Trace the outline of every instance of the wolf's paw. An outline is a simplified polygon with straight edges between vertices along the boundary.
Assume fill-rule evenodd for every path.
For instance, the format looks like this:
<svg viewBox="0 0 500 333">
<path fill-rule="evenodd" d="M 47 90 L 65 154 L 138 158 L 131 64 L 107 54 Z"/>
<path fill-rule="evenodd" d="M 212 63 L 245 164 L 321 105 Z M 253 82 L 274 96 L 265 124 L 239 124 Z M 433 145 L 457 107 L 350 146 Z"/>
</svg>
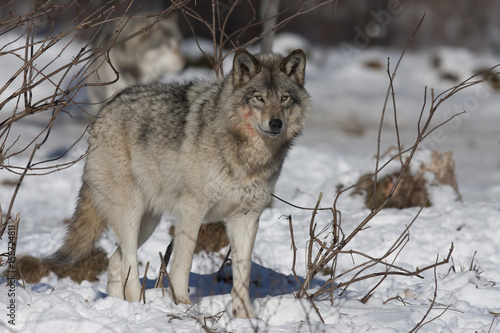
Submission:
<svg viewBox="0 0 500 333">
<path fill-rule="evenodd" d="M 187 295 L 185 296 L 177 296 L 174 300 L 176 304 L 182 304 L 191 305 L 193 304 L 190 300 L 188 296 Z"/>
</svg>

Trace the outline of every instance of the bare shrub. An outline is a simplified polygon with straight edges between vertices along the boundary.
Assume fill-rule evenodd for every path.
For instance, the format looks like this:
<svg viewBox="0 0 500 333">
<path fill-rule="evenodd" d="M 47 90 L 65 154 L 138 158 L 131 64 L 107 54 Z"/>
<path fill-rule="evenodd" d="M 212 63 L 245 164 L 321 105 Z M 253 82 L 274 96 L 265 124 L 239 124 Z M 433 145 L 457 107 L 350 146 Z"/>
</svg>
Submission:
<svg viewBox="0 0 500 333">
<path fill-rule="evenodd" d="M 297 17 L 308 13 L 330 3 L 336 3 L 337 0 L 327 0 L 321 1 L 311 0 L 307 0 L 288 2 L 275 14 L 267 15 L 263 18 L 259 18 L 258 11 L 254 1 L 249 0 L 235 1 L 224 1 L 212 0 L 211 3 L 212 8 L 210 17 L 206 17 L 196 11 L 196 2 L 194 7 L 190 6 L 179 6 L 180 11 L 187 21 L 193 34 L 197 39 L 197 32 L 194 28 L 193 22 L 201 23 L 204 28 L 208 30 L 212 40 L 212 50 L 206 50 L 198 43 L 199 49 L 211 63 L 217 76 L 224 76 L 223 62 L 226 58 L 241 48 L 246 48 L 260 41 L 267 35 L 272 34 L 280 29 Z M 230 33 L 227 28 L 228 23 L 234 13 L 237 6 L 245 6 L 248 16 L 244 17 L 237 17 L 241 27 Z M 262 32 L 258 35 L 243 42 L 240 41 L 241 36 L 245 34 L 249 29 L 263 26 Z M 276 8 L 270 12 L 274 13 Z M 275 24 L 268 24 L 273 21 Z"/>
<path fill-rule="evenodd" d="M 426 188 L 426 181 L 422 173 L 413 174 L 409 171 L 407 175 L 402 177 L 399 185 L 395 190 L 390 200 L 385 206 L 385 208 L 396 208 L 401 209 L 406 208 L 423 206 L 428 207 L 431 205 Z M 366 207 L 370 208 L 373 202 L 374 206 L 379 206 L 384 202 L 394 186 L 395 181 L 401 176 L 400 172 L 396 172 L 385 176 L 377 182 L 379 183 L 374 185 L 371 175 L 363 175 L 359 180 L 357 185 L 351 195 L 365 195 L 365 201 Z M 374 188 L 376 191 L 374 194 Z"/>
<path fill-rule="evenodd" d="M 124 21 L 132 14 L 127 12 L 119 17 L 115 17 L 118 5 L 132 2 L 122 1 L 115 6 L 105 4 L 90 12 L 85 8 L 80 8 L 77 3 L 55 4 L 51 2 L 43 2 L 25 14 L 16 17 L 11 14 L 3 18 L 0 28 L 0 34 L 9 34 L 13 39 L 0 49 L 0 56 L 17 61 L 19 68 L 12 69 L 11 76 L 0 82 L 0 108 L 3 112 L 0 119 L 0 168 L 7 170 L 19 176 L 16 186 L 0 228 L 0 238 L 11 218 L 13 205 L 23 179 L 28 175 L 44 175 L 70 167 L 85 157 L 88 152 L 83 152 L 68 161 L 60 161 L 80 140 L 84 134 L 58 157 L 35 162 L 35 157 L 47 141 L 57 119 L 61 114 L 80 111 L 86 112 L 84 104 L 77 102 L 76 97 L 84 87 L 88 86 L 87 79 L 93 72 L 89 70 L 97 55 L 106 53 L 111 48 L 139 34 L 144 32 L 172 10 L 174 5 L 153 16 L 158 18 L 151 25 L 126 38 L 99 49 L 91 49 L 92 35 L 89 31 L 97 31 L 105 24 L 113 20 Z M 39 132 L 25 133 L 19 134 L 17 123 L 29 118 L 44 124 Z M 72 17 L 63 24 L 55 24 L 55 18 L 66 15 Z M 25 153 L 30 153 L 26 162 L 18 162 Z M 118 35 L 123 26 L 119 26 L 114 34 Z M 82 35 L 91 37 L 83 40 Z"/>
<path fill-rule="evenodd" d="M 408 169 L 405 175 L 402 176 L 399 184 L 395 189 L 390 199 L 383 208 L 396 208 L 400 209 L 412 207 L 431 206 L 432 204 L 429 198 L 428 187 L 432 186 L 447 185 L 451 186 L 457 195 L 458 199 L 461 200 L 461 196 L 458 187 L 455 171 L 455 164 L 451 152 L 440 153 L 433 150 L 430 163 L 423 163 L 415 170 Z M 397 179 L 401 176 L 400 171 L 396 171 L 381 178 L 375 186 L 373 183 L 372 175 L 368 174 L 361 176 L 351 195 L 364 195 L 366 207 L 371 208 L 373 204 L 377 208 L 384 202 L 391 192 Z M 430 185 L 424 173 L 429 172 L 433 178 Z"/>
<path fill-rule="evenodd" d="M 411 178 L 409 167 L 419 149 L 420 144 L 434 131 L 460 114 L 456 114 L 437 125 L 431 126 L 432 121 L 440 106 L 457 93 L 487 80 L 488 78 L 477 78 L 477 74 L 437 95 L 432 88 L 428 97 L 427 86 L 424 91 L 424 99 L 417 126 L 416 139 L 409 148 L 403 149 L 399 136 L 393 80 L 406 51 L 405 47 L 392 73 L 390 69 L 390 61 L 387 65 L 389 84 L 382 110 L 378 136 L 378 142 L 374 172 L 366 176 L 357 183 L 339 190 L 331 207 L 320 208 L 321 193 L 315 207 L 295 207 L 312 211 L 309 227 L 309 237 L 306 243 L 306 275 L 303 281 L 297 276 L 295 268 L 296 258 L 296 243 L 291 215 L 289 221 L 292 246 L 294 253 L 292 271 L 301 287 L 295 297 L 309 299 L 321 318 L 319 311 L 314 304 L 314 298 L 327 295 L 333 305 L 335 292 L 343 293 L 351 286 L 359 281 L 374 280 L 372 287 L 360 301 L 366 302 L 382 282 L 391 275 L 412 276 L 422 278 L 421 273 L 449 262 L 454 248 L 452 243 L 446 256 L 433 262 L 425 263 L 414 269 L 407 269 L 396 263 L 406 245 L 410 239 L 410 229 L 427 203 L 422 194 L 419 199 L 421 208 L 411 221 L 404 221 L 405 225 L 400 235 L 382 255 L 375 256 L 348 248 L 352 241 L 360 235 L 383 208 L 388 206 L 391 200 L 407 179 Z M 348 233 L 344 232 L 341 212 L 337 207 L 340 198 L 347 192 L 363 185 L 368 180 L 372 189 L 367 197 L 367 205 L 370 209 L 369 214 Z M 380 146 L 383 120 L 392 95 L 397 152 L 390 157 L 387 162 L 382 163 Z M 424 168 L 435 173 L 437 179 L 454 187 L 458 195 L 451 154 L 434 154 L 432 163 Z M 319 210 L 331 211 L 332 219 L 326 228 L 318 231 L 315 219 Z M 390 164 L 399 164 L 399 170 L 392 175 L 390 182 L 379 182 L 379 173 Z M 328 267 L 329 277 L 323 285 L 315 290 L 309 290 L 309 283 Z M 343 271 L 338 272 L 337 267 L 340 258 L 347 256 L 356 264 Z M 417 326 L 420 327 L 429 322 L 423 322 L 429 311 Z M 411 43 L 418 28 L 418 26 L 410 40 Z M 435 304 L 433 300 L 430 309 Z M 493 72 L 495 67 L 489 70 Z"/>
</svg>

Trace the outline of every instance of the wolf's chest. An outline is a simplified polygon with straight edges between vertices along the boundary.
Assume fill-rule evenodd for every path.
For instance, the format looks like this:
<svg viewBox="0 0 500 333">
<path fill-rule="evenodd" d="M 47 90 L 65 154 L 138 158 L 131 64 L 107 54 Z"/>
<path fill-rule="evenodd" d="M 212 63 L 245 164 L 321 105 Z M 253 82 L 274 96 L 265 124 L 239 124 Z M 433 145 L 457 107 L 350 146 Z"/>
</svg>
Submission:
<svg viewBox="0 0 500 333">
<path fill-rule="evenodd" d="M 205 189 L 205 198 L 208 210 L 206 219 L 210 221 L 225 219 L 235 214 L 245 214 L 249 211 L 261 210 L 267 202 L 271 187 L 264 182 L 252 181 L 244 183 L 233 179 L 226 179 L 226 180 L 210 182 Z"/>
</svg>

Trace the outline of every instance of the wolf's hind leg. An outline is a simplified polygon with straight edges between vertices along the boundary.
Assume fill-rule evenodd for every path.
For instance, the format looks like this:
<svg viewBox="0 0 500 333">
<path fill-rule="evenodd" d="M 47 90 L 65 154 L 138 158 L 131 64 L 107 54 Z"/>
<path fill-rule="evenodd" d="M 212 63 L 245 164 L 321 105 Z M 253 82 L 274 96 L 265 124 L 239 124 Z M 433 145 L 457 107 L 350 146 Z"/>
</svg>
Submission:
<svg viewBox="0 0 500 333">
<path fill-rule="evenodd" d="M 150 237 L 156 228 L 160 221 L 161 217 L 161 215 L 148 212 L 143 215 L 143 216 L 141 220 L 141 224 L 138 241 L 138 246 L 136 247 L 140 248 Z"/>
<path fill-rule="evenodd" d="M 127 206 L 119 205 L 110 208 L 108 212 L 108 220 L 113 229 L 117 239 L 118 245 L 117 251 L 112 256 L 108 268 L 108 294 L 124 298 L 126 300 L 131 302 L 139 300 L 141 286 L 138 275 L 137 252 L 141 221 L 143 213 L 138 200 L 131 199 L 123 202 L 127 202 Z"/>
<path fill-rule="evenodd" d="M 107 290 L 109 296 L 115 296 L 132 301 L 138 298 L 141 289 L 137 290 L 137 287 L 130 287 L 129 284 L 138 276 L 137 269 L 133 270 L 131 265 L 127 266 L 122 260 L 122 253 L 121 246 L 119 246 L 109 260 L 108 269 L 108 281 Z M 161 216 L 149 213 L 145 213 L 142 218 L 139 233 L 137 240 L 130 239 L 130 240 L 125 241 L 130 244 L 136 243 L 138 248 L 150 237 L 160 220 Z M 127 232 L 123 232 L 118 236 L 123 242 L 130 237 L 133 238 L 133 235 L 127 235 Z M 127 282 L 125 289 L 132 289 L 128 294 L 124 294 L 124 284 L 126 280 Z M 133 249 L 128 249 L 130 253 Z M 128 272 L 129 268 L 130 266 L 130 275 Z M 128 257 L 132 257 L 135 255 L 131 255 Z"/>
</svg>

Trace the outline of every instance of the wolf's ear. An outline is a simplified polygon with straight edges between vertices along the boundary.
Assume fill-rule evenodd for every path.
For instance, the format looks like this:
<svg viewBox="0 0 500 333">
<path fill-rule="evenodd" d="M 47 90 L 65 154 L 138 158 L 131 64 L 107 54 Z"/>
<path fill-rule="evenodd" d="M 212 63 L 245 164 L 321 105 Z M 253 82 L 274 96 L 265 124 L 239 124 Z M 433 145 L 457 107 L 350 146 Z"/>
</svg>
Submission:
<svg viewBox="0 0 500 333">
<path fill-rule="evenodd" d="M 257 59 L 245 50 L 238 50 L 234 56 L 233 65 L 232 78 L 234 87 L 240 86 L 246 83 L 258 73 L 260 72 L 260 65 Z"/>
<path fill-rule="evenodd" d="M 304 84 L 306 58 L 304 53 L 301 49 L 297 49 L 289 54 L 280 64 L 280 68 L 283 72 L 294 80 L 298 85 L 303 86 Z"/>
</svg>

